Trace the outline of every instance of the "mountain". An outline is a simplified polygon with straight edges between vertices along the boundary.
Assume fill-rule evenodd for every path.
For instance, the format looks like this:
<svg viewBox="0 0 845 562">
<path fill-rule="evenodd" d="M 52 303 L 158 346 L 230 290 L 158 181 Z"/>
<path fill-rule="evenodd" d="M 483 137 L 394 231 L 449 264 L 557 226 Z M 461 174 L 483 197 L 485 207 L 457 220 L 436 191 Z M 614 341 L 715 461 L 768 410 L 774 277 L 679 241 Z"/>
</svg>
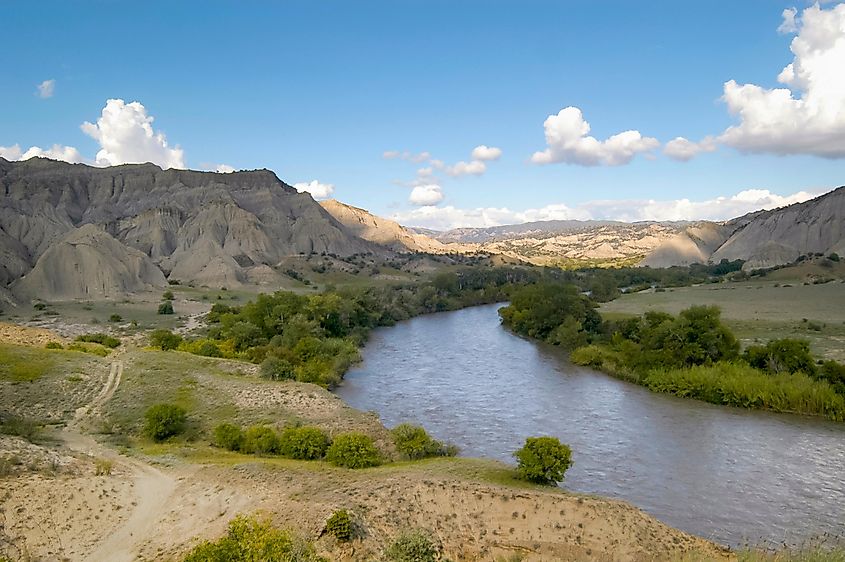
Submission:
<svg viewBox="0 0 845 562">
<path fill-rule="evenodd" d="M 420 252 L 438 254 L 454 252 L 464 253 L 477 250 L 473 246 L 454 244 L 446 244 L 429 236 L 415 232 L 393 221 L 376 216 L 365 210 L 331 199 L 320 202 L 322 207 L 353 234 L 363 239 L 388 248 L 397 252 Z"/>
<path fill-rule="evenodd" d="M 306 193 L 299 193 L 267 169 L 224 174 L 172 169 L 164 170 L 150 163 L 99 168 L 38 158 L 13 163 L 0 158 L 0 259 L 0 282 L 20 297 L 73 298 L 117 295 L 147 287 L 160 287 L 170 280 L 222 286 L 273 280 L 280 275 L 272 269 L 285 257 L 314 252 L 347 256 L 360 253 L 383 253 L 387 251 L 350 233 Z"/>
<path fill-rule="evenodd" d="M 642 261 L 642 265 L 657 267 L 695 263 L 718 262 L 723 259 L 732 260 L 745 259 L 744 270 L 765 268 L 792 263 L 801 255 L 816 253 L 845 253 L 845 187 L 840 187 L 828 193 L 811 200 L 772 210 L 754 212 L 723 223 L 701 223 L 688 228 L 656 249 Z"/>
</svg>

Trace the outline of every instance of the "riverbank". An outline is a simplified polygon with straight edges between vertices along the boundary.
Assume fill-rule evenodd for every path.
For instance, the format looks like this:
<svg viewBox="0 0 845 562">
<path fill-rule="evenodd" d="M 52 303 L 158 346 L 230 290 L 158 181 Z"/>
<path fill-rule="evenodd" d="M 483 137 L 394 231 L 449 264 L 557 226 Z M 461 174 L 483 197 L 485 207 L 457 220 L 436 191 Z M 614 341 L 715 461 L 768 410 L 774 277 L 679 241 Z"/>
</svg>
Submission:
<svg viewBox="0 0 845 562">
<path fill-rule="evenodd" d="M 712 561 L 731 558 L 723 547 L 667 526 L 627 503 L 514 481 L 512 468 L 495 461 L 475 459 L 437 459 L 420 462 L 396 462 L 365 470 L 340 469 L 318 461 L 305 462 L 230 453 L 210 445 L 209 430 L 222 420 L 266 424 L 276 428 L 296 422 L 320 427 L 332 434 L 353 429 L 370 434 L 388 455 L 387 431 L 377 417 L 353 409 L 324 389 L 307 383 L 262 381 L 248 364 L 175 352 L 155 352 L 124 343 L 122 350 L 107 358 L 30 346 L 31 353 L 53 353 L 57 362 L 71 356 L 84 358 L 61 370 L 47 370 L 31 382 L 0 381 L 0 396 L 14 398 L 15 411 L 24 412 L 39 404 L 54 425 L 25 437 L 0 435 L 3 525 L 0 529 L 0 553 L 14 560 L 86 559 L 109 544 L 109 537 L 121 536 L 120 554 L 126 558 L 177 560 L 201 539 L 220 537 L 229 521 L 240 513 L 264 512 L 277 524 L 315 542 L 318 552 L 334 560 L 367 560 L 379 557 L 390 542 L 405 529 L 423 529 L 435 537 L 443 556 L 456 560 L 487 560 L 518 555 L 521 560 L 674 560 L 688 556 Z M 169 397 L 187 406 L 191 432 L 156 445 L 137 435 L 146 407 Z M 352 512 L 361 536 L 348 545 L 323 533 L 327 518 L 338 508 Z M 28 385 L 37 385 L 38 393 L 21 391 Z"/>
</svg>

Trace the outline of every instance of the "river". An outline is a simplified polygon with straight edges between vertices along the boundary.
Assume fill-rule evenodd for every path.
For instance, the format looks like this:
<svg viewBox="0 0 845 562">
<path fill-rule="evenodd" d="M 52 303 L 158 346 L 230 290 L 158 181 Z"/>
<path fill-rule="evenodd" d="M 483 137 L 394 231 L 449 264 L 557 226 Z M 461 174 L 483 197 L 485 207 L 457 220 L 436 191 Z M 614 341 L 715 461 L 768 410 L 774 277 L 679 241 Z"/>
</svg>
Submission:
<svg viewBox="0 0 845 562">
<path fill-rule="evenodd" d="M 673 526 L 733 547 L 745 544 L 801 544 L 824 533 L 845 536 L 845 425 L 812 418 L 741 410 L 653 393 L 643 388 L 569 363 L 561 350 L 517 337 L 500 326 L 496 304 L 425 316 L 375 331 L 363 352 L 363 362 L 348 372 L 337 393 L 354 408 L 377 411 L 388 428 L 405 421 L 421 424 L 436 438 L 459 445 L 462 455 L 492 458 L 514 464 L 512 452 L 521 446 L 527 436 L 554 435 L 572 447 L 575 465 L 566 473 L 565 489 L 624 499 Z"/>
</svg>

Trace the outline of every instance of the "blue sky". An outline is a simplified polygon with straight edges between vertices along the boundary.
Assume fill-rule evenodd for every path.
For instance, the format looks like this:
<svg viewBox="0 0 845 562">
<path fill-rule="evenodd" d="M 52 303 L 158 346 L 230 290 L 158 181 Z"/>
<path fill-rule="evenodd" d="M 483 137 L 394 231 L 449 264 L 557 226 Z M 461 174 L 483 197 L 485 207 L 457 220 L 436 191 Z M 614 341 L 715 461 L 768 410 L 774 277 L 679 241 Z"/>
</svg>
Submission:
<svg viewBox="0 0 845 562">
<path fill-rule="evenodd" d="M 845 183 L 845 123 L 841 81 L 819 90 L 816 101 L 835 116 L 801 127 L 817 134 L 801 143 L 790 141 L 790 114 L 768 118 L 771 123 L 747 122 L 735 137 L 697 143 L 743 121 L 728 111 L 724 83 L 755 84 L 766 90 L 783 86 L 777 75 L 797 57 L 789 45 L 820 18 L 845 22 L 845 7 L 760 0 L 693 2 L 392 1 L 388 2 L 182 2 L 138 4 L 130 9 L 118 2 L 51 2 L 6 4 L 3 11 L 4 71 L 0 80 L 0 145 L 8 158 L 31 147 L 74 146 L 82 160 L 93 162 L 112 130 L 97 122 L 109 98 L 141 103 L 156 133 L 164 133 L 169 148 L 182 148 L 181 165 L 212 170 L 221 163 L 238 169 L 271 168 L 287 183 L 331 184 L 338 199 L 408 223 L 439 227 L 521 221 L 533 218 L 725 218 L 746 208 L 792 201 Z M 578 108 L 598 141 L 632 129 L 648 140 L 624 163 L 614 154 L 582 152 L 560 145 L 545 164 L 531 162 L 533 153 L 547 149 L 543 121 L 570 106 Z M 447 168 L 459 161 L 471 162 L 471 151 L 480 144 L 501 149 L 501 158 L 484 161 L 484 174 L 449 176 Z M 808 73 L 822 76 L 837 61 L 845 67 L 845 23 L 839 34 L 826 38 L 829 56 Z M 664 155 L 665 144 L 678 135 L 706 148 L 686 162 Z M 426 152 L 443 164 L 383 158 L 386 151 Z M 109 161 L 130 161 L 138 151 L 121 145 Z M 84 121 L 98 124 L 101 142 L 79 128 Z M 768 190 L 721 203 L 712 201 L 748 190 Z M 795 6 L 795 23 L 783 29 L 784 11 Z M 739 108 L 753 113 L 755 101 L 740 95 Z M 797 81 L 789 85 L 796 100 L 807 94 Z M 36 87 L 52 79 L 43 94 Z M 431 175 L 416 172 L 432 166 Z"/>
</svg>

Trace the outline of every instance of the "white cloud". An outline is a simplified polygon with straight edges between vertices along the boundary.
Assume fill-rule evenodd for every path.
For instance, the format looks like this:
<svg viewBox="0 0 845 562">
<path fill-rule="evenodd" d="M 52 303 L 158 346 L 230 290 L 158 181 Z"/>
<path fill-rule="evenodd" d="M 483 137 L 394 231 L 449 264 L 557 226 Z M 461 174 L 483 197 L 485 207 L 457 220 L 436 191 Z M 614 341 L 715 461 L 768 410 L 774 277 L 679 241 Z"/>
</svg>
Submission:
<svg viewBox="0 0 845 562">
<path fill-rule="evenodd" d="M 558 114 L 548 116 L 544 123 L 545 137 L 548 146 L 545 150 L 533 153 L 531 161 L 536 164 L 565 163 L 586 166 L 595 166 L 599 165 L 616 166 L 627 164 L 638 154 L 648 152 L 658 147 L 660 143 L 654 138 L 642 136 L 639 131 L 631 130 L 616 134 L 601 142 L 588 134 L 591 128 L 579 108 L 570 106 L 561 110 Z"/>
<path fill-rule="evenodd" d="M 22 152 L 20 146 L 17 144 L 7 147 L 0 146 L 0 157 L 1 157 L 9 161 L 15 161 L 21 158 Z"/>
<path fill-rule="evenodd" d="M 215 167 L 215 171 L 219 173 L 231 173 L 236 171 L 237 170 L 233 167 L 229 165 L 225 164 L 220 164 Z"/>
<path fill-rule="evenodd" d="M 730 127 L 717 139 L 721 142 L 749 153 L 808 154 L 829 158 L 845 158 L 845 50 L 845 2 L 827 10 L 823 9 L 817 4 L 806 8 L 798 19 L 790 10 L 784 11 L 784 22 L 780 28 L 783 32 L 794 27 L 798 34 L 792 41 L 790 49 L 794 55 L 793 61 L 784 68 L 777 79 L 788 87 L 769 89 L 753 84 L 738 84 L 734 79 L 724 84 L 724 99 L 730 112 L 739 117 L 739 124 Z"/>
<path fill-rule="evenodd" d="M 663 152 L 671 158 L 680 161 L 688 161 L 702 152 L 712 152 L 716 150 L 717 146 L 714 138 L 709 136 L 699 142 L 694 142 L 682 137 L 678 137 L 666 143 Z"/>
<path fill-rule="evenodd" d="M 0 146 L 0 156 L 10 161 L 23 161 L 35 157 L 41 157 L 73 163 L 77 163 L 88 162 L 82 156 L 76 148 L 72 147 L 55 144 L 47 149 L 43 149 L 37 146 L 33 146 L 22 152 L 20 145 L 16 144 L 9 147 L 4 147 Z"/>
<path fill-rule="evenodd" d="M 27 160 L 34 157 L 41 157 L 73 163 L 81 163 L 86 161 L 82 156 L 77 149 L 73 147 L 55 144 L 46 150 L 36 146 L 31 147 L 18 159 L 23 160 Z"/>
<path fill-rule="evenodd" d="M 502 149 L 495 147 L 489 147 L 485 145 L 479 145 L 473 149 L 471 156 L 473 160 L 488 161 L 494 161 L 500 158 L 502 154 Z"/>
<path fill-rule="evenodd" d="M 415 163 L 420 163 L 430 159 L 431 157 L 429 152 L 425 151 L 418 153 L 412 153 L 408 151 L 386 151 L 382 154 L 384 159 L 397 159 L 409 161 Z"/>
<path fill-rule="evenodd" d="M 140 163 L 151 162 L 165 168 L 185 168 L 183 149 L 169 147 L 164 133 L 155 131 L 152 126 L 154 118 L 148 115 L 145 107 L 139 102 L 126 103 L 121 99 L 108 99 L 96 124 L 86 122 L 81 125 L 82 131 L 96 140 L 102 148 L 97 154 L 95 161 L 98 166 L 108 166 L 129 163 Z"/>
<path fill-rule="evenodd" d="M 55 79 L 50 79 L 44 81 L 37 86 L 37 90 L 36 95 L 43 99 L 51 98 L 54 94 L 55 88 Z"/>
<path fill-rule="evenodd" d="M 782 15 L 783 21 L 776 31 L 782 34 L 791 34 L 797 32 L 799 23 L 796 18 L 798 12 L 796 8 L 793 7 L 783 10 Z"/>
<path fill-rule="evenodd" d="M 440 207 L 425 206 L 405 212 L 395 213 L 391 218 L 404 225 L 444 230 L 460 227 L 486 227 L 546 220 L 610 220 L 633 221 L 704 220 L 725 220 L 763 209 L 771 209 L 808 200 L 824 192 L 803 191 L 783 196 L 761 189 L 749 189 L 733 195 L 698 201 L 692 201 L 686 198 L 671 200 L 601 200 L 591 201 L 572 207 L 562 204 L 553 204 L 539 208 L 514 211 L 507 208 L 486 208 L 462 209 L 451 206 Z"/>
<path fill-rule="evenodd" d="M 485 173 L 487 168 L 484 162 L 477 160 L 473 160 L 469 162 L 460 161 L 451 166 L 446 166 L 444 169 L 447 174 L 451 176 L 456 177 L 467 175 L 474 175 L 479 176 Z"/>
<path fill-rule="evenodd" d="M 311 180 L 313 181 L 296 183 L 293 187 L 295 188 L 300 192 L 307 192 L 311 194 L 314 199 L 326 199 L 331 197 L 335 190 L 335 186 L 332 184 L 326 184 L 322 183 L 317 180 Z"/>
<path fill-rule="evenodd" d="M 435 184 L 428 184 L 426 185 L 419 185 L 413 188 L 408 199 L 413 205 L 428 206 L 434 205 L 443 200 L 444 196 L 439 185 Z"/>
</svg>

